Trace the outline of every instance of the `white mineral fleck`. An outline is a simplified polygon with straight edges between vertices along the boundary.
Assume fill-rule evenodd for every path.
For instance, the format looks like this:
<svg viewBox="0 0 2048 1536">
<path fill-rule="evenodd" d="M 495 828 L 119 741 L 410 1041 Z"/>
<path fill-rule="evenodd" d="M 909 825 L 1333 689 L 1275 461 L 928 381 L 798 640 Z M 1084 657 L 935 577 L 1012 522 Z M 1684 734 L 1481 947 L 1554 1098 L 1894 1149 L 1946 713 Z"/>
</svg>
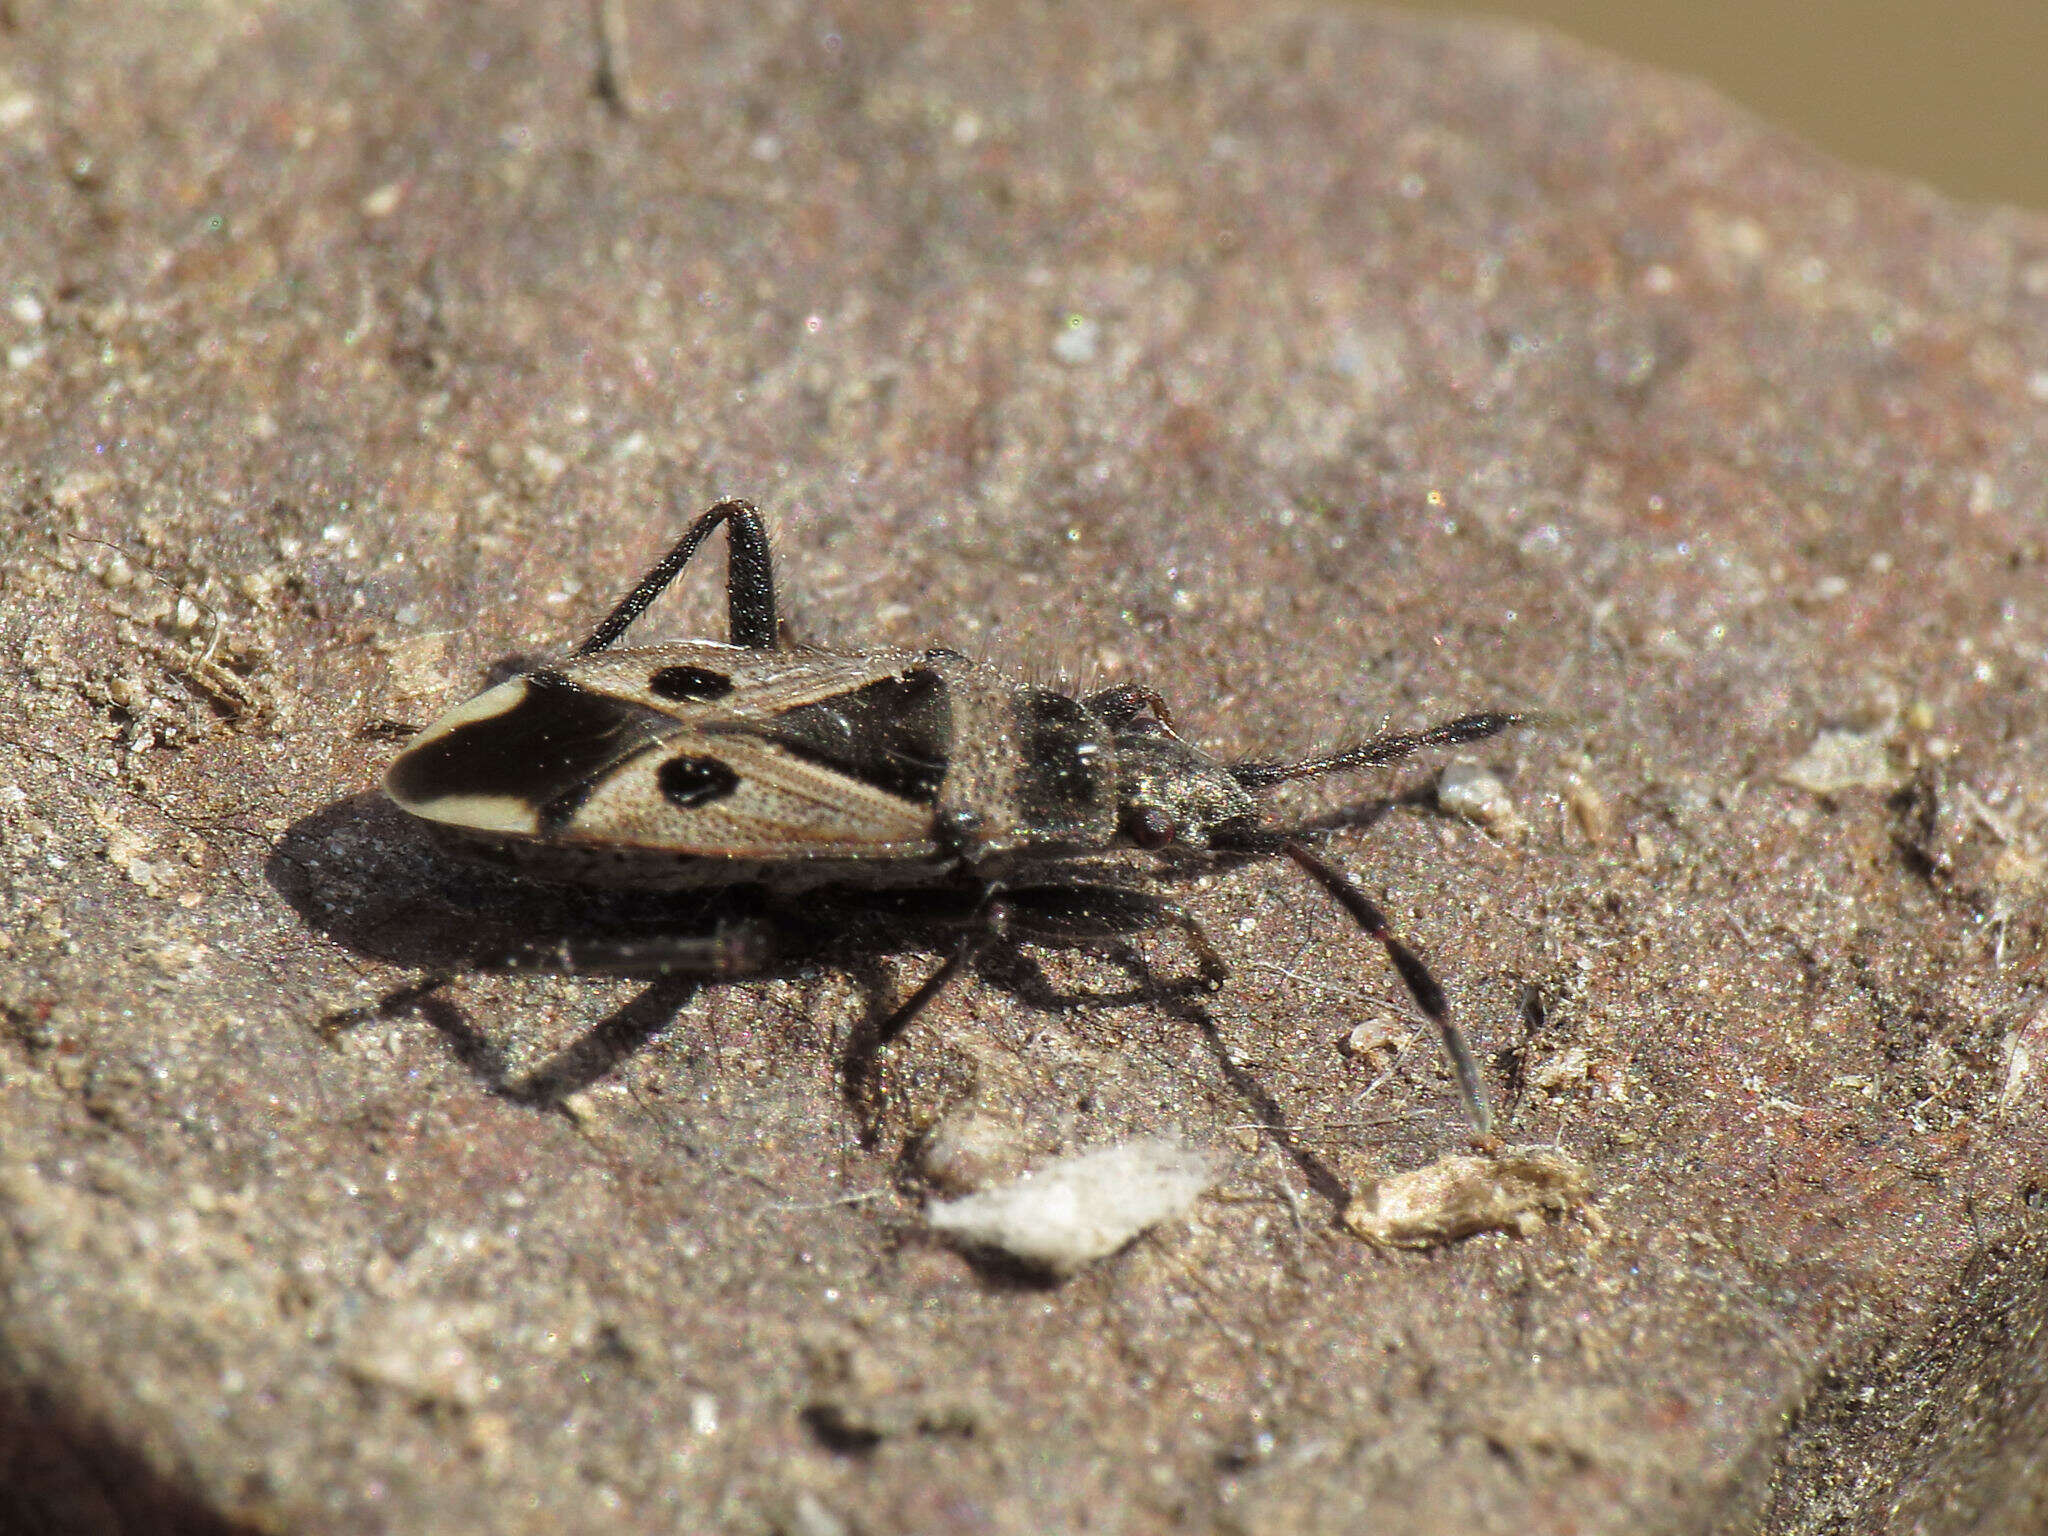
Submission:
<svg viewBox="0 0 2048 1536">
<path fill-rule="evenodd" d="M 2040 1056 L 2048 1050 L 2048 1007 L 2036 1012 L 2027 1025 L 2008 1034 L 2005 1041 L 2005 1072 L 1997 1107 L 2000 1116 L 2010 1112 L 2026 1093 L 2029 1080 L 2039 1063 Z"/>
<path fill-rule="evenodd" d="M 1438 777 L 1436 792 L 1437 804 L 1442 811 L 1471 821 L 1497 837 L 1514 837 L 1525 831 L 1525 824 L 1501 780 L 1491 771 L 1472 763 L 1454 762 L 1443 768 Z"/>
<path fill-rule="evenodd" d="M 1585 1083 L 1590 1075 L 1590 1056 L 1585 1047 L 1571 1047 L 1548 1059 L 1530 1074 L 1529 1087 L 1547 1093 L 1554 1093 L 1573 1088 Z"/>
<path fill-rule="evenodd" d="M 1564 798 L 1569 813 L 1590 845 L 1599 846 L 1608 840 L 1613 830 L 1613 816 L 1604 798 L 1595 787 L 1574 775 L 1567 780 Z"/>
<path fill-rule="evenodd" d="M 1070 316 L 1055 334 L 1051 344 L 1051 350 L 1058 361 L 1070 367 L 1081 367 L 1093 362 L 1097 355 L 1101 332 L 1098 323 L 1079 314 Z"/>
</svg>

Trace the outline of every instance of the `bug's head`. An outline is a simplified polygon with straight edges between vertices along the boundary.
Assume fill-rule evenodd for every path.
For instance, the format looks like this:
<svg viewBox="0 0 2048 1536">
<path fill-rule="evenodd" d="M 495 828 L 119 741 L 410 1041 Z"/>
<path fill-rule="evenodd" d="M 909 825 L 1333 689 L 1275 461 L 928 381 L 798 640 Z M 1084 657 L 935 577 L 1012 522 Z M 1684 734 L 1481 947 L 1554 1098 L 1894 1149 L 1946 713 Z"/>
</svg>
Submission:
<svg viewBox="0 0 2048 1536">
<path fill-rule="evenodd" d="M 1211 759 L 1154 722 L 1136 722 L 1116 734 L 1115 745 L 1119 774 L 1119 829 L 1124 840 L 1141 849 L 1156 851 L 1177 845 L 1208 849 L 1219 835 L 1247 830 L 1259 819 L 1259 805 L 1228 768 Z"/>
</svg>

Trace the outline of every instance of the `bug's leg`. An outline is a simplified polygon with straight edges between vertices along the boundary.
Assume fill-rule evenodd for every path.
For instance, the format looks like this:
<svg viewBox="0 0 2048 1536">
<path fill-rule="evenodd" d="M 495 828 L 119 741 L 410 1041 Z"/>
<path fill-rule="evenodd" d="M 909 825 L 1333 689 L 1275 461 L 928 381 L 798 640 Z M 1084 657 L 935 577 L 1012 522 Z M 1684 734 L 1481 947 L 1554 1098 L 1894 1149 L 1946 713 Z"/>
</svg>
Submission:
<svg viewBox="0 0 2048 1536">
<path fill-rule="evenodd" d="M 473 954 L 462 968 L 439 971 L 395 991 L 375 1006 L 348 1010 L 323 1020 L 322 1028 L 332 1034 L 412 1005 L 455 981 L 484 972 L 538 972 L 655 978 L 681 974 L 709 979 L 749 975 L 761 969 L 769 956 L 768 928 L 756 921 L 723 923 L 711 933 L 679 934 L 656 933 L 630 938 L 569 938 Z"/>
<path fill-rule="evenodd" d="M 1162 696 L 1152 689 L 1136 684 L 1125 684 L 1102 690 L 1087 696 L 1082 700 L 1084 707 L 1107 720 L 1114 729 L 1129 725 L 1142 712 L 1149 709 L 1160 724 L 1172 730 L 1172 720 L 1170 710 Z"/>
<path fill-rule="evenodd" d="M 1451 1018 L 1444 990 L 1420 958 L 1407 948 L 1393 932 L 1377 905 L 1349 878 L 1301 844 L 1290 839 L 1279 849 L 1312 877 L 1344 908 L 1366 934 L 1379 941 L 1422 1012 L 1436 1025 L 1445 1053 L 1452 1064 L 1468 1119 L 1480 1138 L 1490 1135 L 1492 1116 L 1476 1062 L 1462 1028 Z"/>
<path fill-rule="evenodd" d="M 623 939 L 575 939 L 505 959 L 502 969 L 538 968 L 578 974 L 605 974 L 645 978 L 654 982 L 633 1000 L 586 1033 L 525 1072 L 500 1079 L 499 1091 L 509 1099 L 554 1108 L 613 1071 L 667 1026 L 701 983 L 759 972 L 770 956 L 769 929 L 759 921 L 724 922 L 710 934 L 655 934 Z"/>
<path fill-rule="evenodd" d="M 1433 747 L 1451 746 L 1487 739 L 1524 724 L 1537 723 L 1542 717 L 1528 713 L 1492 711 L 1464 716 L 1417 732 L 1388 732 L 1328 755 L 1291 762 L 1247 762 L 1230 765 L 1229 772 L 1246 790 L 1257 790 L 1296 780 L 1384 765 Z"/>
<path fill-rule="evenodd" d="M 861 1111 L 864 1121 L 873 1119 L 871 1080 L 878 1053 L 902 1034 L 939 996 L 948 986 L 1007 931 L 1008 917 L 999 886 L 989 886 L 972 913 L 967 930 L 941 965 L 879 1023 L 857 1030 L 841 1059 L 848 1098 Z M 871 1134 L 874 1127 L 870 1123 L 863 1135 Z"/>
<path fill-rule="evenodd" d="M 1007 909 L 992 890 L 976 909 L 973 924 L 944 962 L 871 1033 L 870 1055 L 886 1046 L 904 1032 L 915 1019 L 931 1005 L 945 988 L 1007 930 Z"/>
<path fill-rule="evenodd" d="M 682 571 L 709 534 L 723 522 L 728 529 L 728 569 L 727 588 L 730 644 L 747 648 L 772 649 L 777 645 L 777 620 L 770 545 L 760 516 L 753 504 L 736 498 L 718 503 L 694 522 L 679 542 L 640 581 L 572 654 L 581 658 L 609 649 Z"/>
</svg>

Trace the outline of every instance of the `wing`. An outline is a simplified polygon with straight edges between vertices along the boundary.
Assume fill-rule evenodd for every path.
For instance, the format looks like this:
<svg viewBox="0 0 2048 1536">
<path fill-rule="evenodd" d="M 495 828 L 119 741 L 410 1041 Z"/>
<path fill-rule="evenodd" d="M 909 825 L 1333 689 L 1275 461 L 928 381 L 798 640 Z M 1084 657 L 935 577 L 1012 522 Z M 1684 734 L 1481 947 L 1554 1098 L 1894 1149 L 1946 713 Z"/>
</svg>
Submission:
<svg viewBox="0 0 2048 1536">
<path fill-rule="evenodd" d="M 565 843 L 767 861 L 826 857 L 921 858 L 936 854 L 931 810 L 796 755 L 772 741 L 749 732 L 727 731 L 708 736 L 684 735 L 611 770 L 591 786 L 589 794 L 555 834 Z"/>
<path fill-rule="evenodd" d="M 867 683 L 918 669 L 924 659 L 916 652 L 893 650 L 853 653 L 800 649 L 751 649 L 697 640 L 600 653 L 564 664 L 559 670 L 586 688 L 696 725 L 719 722 L 765 721 L 796 707 L 849 694 Z"/>
<path fill-rule="evenodd" d="M 924 858 L 937 852 L 931 830 L 951 736 L 950 702 L 944 680 L 915 654 L 769 651 L 689 643 L 602 654 L 514 678 L 456 708 L 416 738 L 387 774 L 386 790 L 402 808 L 431 822 L 491 837 L 653 853 L 774 861 L 825 857 Z"/>
</svg>

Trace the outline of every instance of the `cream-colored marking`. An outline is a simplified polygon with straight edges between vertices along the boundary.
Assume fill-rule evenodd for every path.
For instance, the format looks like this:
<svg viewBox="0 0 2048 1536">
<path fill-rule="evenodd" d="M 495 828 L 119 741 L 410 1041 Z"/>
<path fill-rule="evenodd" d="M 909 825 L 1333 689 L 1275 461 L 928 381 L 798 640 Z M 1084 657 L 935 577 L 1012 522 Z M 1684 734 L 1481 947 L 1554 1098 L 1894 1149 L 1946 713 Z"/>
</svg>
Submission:
<svg viewBox="0 0 2048 1536">
<path fill-rule="evenodd" d="M 527 679 L 521 675 L 491 688 L 449 711 L 412 739 L 407 748 L 407 754 L 450 733 L 463 725 L 510 713 L 524 699 L 527 689 Z"/>
<path fill-rule="evenodd" d="M 412 815 L 437 823 L 493 834 L 513 836 L 536 836 L 539 830 L 536 808 L 518 797 L 494 795 L 447 795 L 424 801 L 399 801 L 402 808 Z"/>
<path fill-rule="evenodd" d="M 408 757 L 465 724 L 509 713 L 524 700 L 527 689 L 525 677 L 515 677 L 482 693 L 451 710 L 413 738 L 387 775 L 384 788 L 393 800 L 410 814 L 445 824 L 510 835 L 532 835 L 538 830 L 535 808 L 514 796 L 459 795 L 420 800 L 399 793 L 396 787 L 397 770 Z"/>
</svg>

